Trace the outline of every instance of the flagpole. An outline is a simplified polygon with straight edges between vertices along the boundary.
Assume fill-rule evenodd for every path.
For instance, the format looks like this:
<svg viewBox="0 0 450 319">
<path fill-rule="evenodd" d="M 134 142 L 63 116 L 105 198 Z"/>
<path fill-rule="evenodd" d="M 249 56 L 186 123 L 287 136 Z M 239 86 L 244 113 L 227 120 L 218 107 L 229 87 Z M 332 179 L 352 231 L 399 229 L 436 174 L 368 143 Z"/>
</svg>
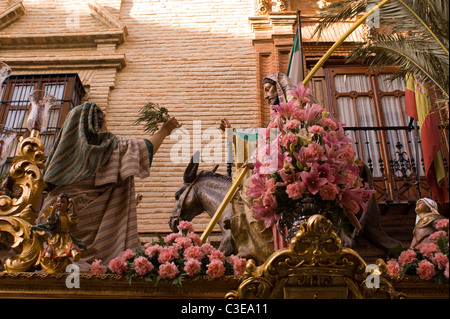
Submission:
<svg viewBox="0 0 450 319">
<path fill-rule="evenodd" d="M 301 62 L 300 63 L 300 73 L 301 77 L 299 80 L 303 82 L 303 81 L 305 77 L 305 73 L 303 59 L 304 59 L 303 48 L 302 38 L 301 25 L 301 12 L 298 8 L 297 13 L 297 27 L 298 39 L 300 58 Z"/>
<path fill-rule="evenodd" d="M 354 30 L 358 27 L 376 10 L 377 10 L 385 4 L 391 0 L 383 0 L 375 6 L 360 18 L 325 54 L 317 63 L 314 67 L 302 82 L 305 87 L 315 74 L 323 65 L 326 61 L 332 54 L 346 39 Z M 201 236 L 202 243 L 204 243 L 223 213 L 226 207 L 229 203 L 234 195 L 238 187 L 242 181 L 244 177 L 249 170 L 248 165 L 241 168 L 238 176 L 231 186 L 229 190 L 221 203 L 215 213 L 210 222 Z"/>
<path fill-rule="evenodd" d="M 421 194 L 420 175 L 420 165 L 419 150 L 419 146 L 418 144 L 419 138 L 418 121 L 414 119 L 415 142 L 416 154 L 415 153 L 416 168 L 416 182 L 418 193 L 418 198 L 422 198 Z"/>
</svg>

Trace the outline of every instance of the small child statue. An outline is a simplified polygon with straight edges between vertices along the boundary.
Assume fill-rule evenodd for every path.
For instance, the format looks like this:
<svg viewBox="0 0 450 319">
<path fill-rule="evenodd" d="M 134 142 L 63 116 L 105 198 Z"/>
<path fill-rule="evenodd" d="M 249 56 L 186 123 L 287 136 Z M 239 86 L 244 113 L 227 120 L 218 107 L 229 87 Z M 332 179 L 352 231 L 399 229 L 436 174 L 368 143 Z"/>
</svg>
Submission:
<svg viewBox="0 0 450 319">
<path fill-rule="evenodd" d="M 415 211 L 417 215 L 417 221 L 415 227 L 413 231 L 413 239 L 410 246 L 414 248 L 421 243 L 427 243 L 430 235 L 437 231 L 437 222 L 441 219 L 445 219 L 445 217 L 439 214 L 438 210 L 438 206 L 436 202 L 428 198 L 421 198 L 416 202 L 416 206 Z"/>
<path fill-rule="evenodd" d="M 51 212 L 46 222 L 32 226 L 31 230 L 43 231 L 47 231 L 52 234 L 51 238 L 47 241 L 47 246 L 42 254 L 45 263 L 58 258 L 62 258 L 66 259 L 70 257 L 76 262 L 80 259 L 81 248 L 86 249 L 85 244 L 70 233 L 70 229 L 78 223 L 78 211 L 73 199 L 68 195 L 62 192 L 57 198 L 55 205 L 52 207 Z"/>
</svg>

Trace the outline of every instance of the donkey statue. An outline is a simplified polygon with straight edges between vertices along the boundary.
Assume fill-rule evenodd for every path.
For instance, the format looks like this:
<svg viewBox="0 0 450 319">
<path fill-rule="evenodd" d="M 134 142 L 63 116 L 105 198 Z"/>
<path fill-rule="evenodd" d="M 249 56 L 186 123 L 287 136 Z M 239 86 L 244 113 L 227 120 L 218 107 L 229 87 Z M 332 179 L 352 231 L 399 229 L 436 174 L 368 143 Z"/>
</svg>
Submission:
<svg viewBox="0 0 450 319">
<path fill-rule="evenodd" d="M 178 189 L 175 194 L 175 204 L 169 222 L 170 227 L 174 233 L 178 231 L 177 226 L 180 220 L 185 220 L 190 221 L 205 211 L 212 217 L 215 213 L 232 184 L 232 179 L 230 177 L 216 173 L 218 166 L 217 164 L 211 171 L 203 171 L 197 174 L 199 163 L 194 163 L 195 153 L 184 171 L 183 183 Z M 354 230 L 352 234 L 347 235 L 343 232 L 340 234 L 343 246 L 350 247 L 354 245 L 356 237 L 361 234 L 369 240 L 374 245 L 380 248 L 386 252 L 392 248 L 402 246 L 401 242 L 388 236 L 381 227 L 380 222 L 380 214 L 378 204 L 374 195 L 368 204 L 367 210 L 363 213 L 359 215 L 359 221 L 363 228 L 361 231 Z M 226 256 L 234 252 L 234 247 L 230 227 L 230 225 L 225 225 L 227 221 L 230 221 L 233 214 L 232 205 L 228 204 L 218 223 L 222 232 L 222 238 L 219 248 Z M 360 170 L 360 176 L 373 187 L 373 178 L 370 171 L 366 165 Z"/>
<path fill-rule="evenodd" d="M 217 165 L 210 171 L 204 171 L 198 172 L 199 163 L 194 163 L 195 154 L 194 154 L 184 173 L 183 179 L 183 183 L 178 189 L 175 194 L 175 202 L 172 214 L 169 220 L 169 225 L 172 231 L 178 232 L 177 226 L 180 220 L 191 221 L 193 218 L 206 211 L 211 218 L 215 213 L 217 208 L 221 203 L 232 183 L 232 178 L 215 172 L 219 166 Z M 218 249 L 226 255 L 231 255 L 234 251 L 230 228 L 224 226 L 224 220 L 229 220 L 233 213 L 230 203 L 226 208 L 218 222 L 220 228 L 222 233 L 222 239 Z"/>
</svg>

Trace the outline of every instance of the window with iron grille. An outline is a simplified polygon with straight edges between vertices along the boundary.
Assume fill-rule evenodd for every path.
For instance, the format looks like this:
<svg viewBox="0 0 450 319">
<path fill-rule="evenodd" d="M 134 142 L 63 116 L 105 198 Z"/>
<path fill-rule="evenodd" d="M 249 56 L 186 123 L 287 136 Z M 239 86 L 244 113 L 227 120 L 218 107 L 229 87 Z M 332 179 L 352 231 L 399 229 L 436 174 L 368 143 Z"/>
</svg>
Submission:
<svg viewBox="0 0 450 319">
<path fill-rule="evenodd" d="M 408 202 L 416 199 L 420 196 L 425 196 L 430 193 L 426 186 L 420 137 L 417 126 L 415 129 L 405 111 L 405 85 L 403 80 L 397 79 L 391 82 L 389 78 L 394 70 L 379 71 L 356 67 L 329 67 L 327 73 L 331 92 L 332 108 L 335 115 L 341 122 L 346 124 L 345 131 L 355 142 L 355 150 L 359 158 L 363 160 L 372 171 L 379 200 L 399 202 Z"/>
<path fill-rule="evenodd" d="M 74 107 L 80 104 L 85 92 L 79 77 L 76 73 L 68 73 L 66 74 L 19 75 L 12 75 L 5 80 L 3 84 L 0 105 L 0 123 L 14 130 L 18 136 L 25 137 L 29 135 L 26 124 L 26 120 L 30 106 L 29 97 L 33 90 L 44 90 L 56 98 L 56 103 L 50 110 L 46 127 L 40 134 L 45 147 L 45 154 L 48 156 L 52 148 L 57 135 L 69 111 Z M 5 175 L 8 171 L 18 143 L 18 138 L 10 148 L 9 157 L 7 161 L 0 169 L 0 175 Z"/>
</svg>

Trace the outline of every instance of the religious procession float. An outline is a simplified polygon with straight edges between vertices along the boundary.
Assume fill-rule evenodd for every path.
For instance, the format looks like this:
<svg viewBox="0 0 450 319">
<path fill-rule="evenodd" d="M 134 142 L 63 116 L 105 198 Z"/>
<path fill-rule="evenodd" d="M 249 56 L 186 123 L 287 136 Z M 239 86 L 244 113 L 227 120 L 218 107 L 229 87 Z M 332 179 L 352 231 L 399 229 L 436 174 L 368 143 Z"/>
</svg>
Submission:
<svg viewBox="0 0 450 319">
<path fill-rule="evenodd" d="M 352 140 L 345 135 L 342 124 L 316 103 L 307 85 L 313 75 L 345 38 L 344 35 L 301 83 L 291 83 L 285 75 L 279 73 L 268 76 L 263 84 L 276 95 L 269 125 L 250 134 L 234 134 L 233 151 L 239 145 L 254 149 L 239 160 L 234 178 L 224 177 L 213 170 L 199 172 L 195 154 L 187 166 L 169 223 L 173 233 L 142 244 L 137 234 L 136 199 L 131 176 L 146 176 L 152 157 L 165 137 L 180 125 L 165 109 L 152 102 L 145 106 L 137 123 L 144 122 L 151 138 L 139 141 L 117 138 L 102 127 L 103 115 L 99 107 L 88 102 L 74 108 L 67 117 L 50 156 L 46 159 L 40 134 L 54 98 L 44 92 L 35 91 L 30 97 L 31 108 L 27 120 L 30 136 L 21 139 L 7 177 L 3 180 L 0 195 L 0 245 L 7 253 L 2 260 L 0 276 L 0 298 L 165 298 L 272 299 L 373 299 L 448 298 L 449 270 L 449 220 L 438 213 L 437 203 L 428 198 L 418 199 L 415 211 L 418 217 L 410 247 L 394 247 L 389 257 L 369 264 L 354 250 L 347 247 L 353 231 L 360 231 L 377 211 L 366 167 L 355 155 Z M 200 236 L 192 219 L 200 212 L 197 207 L 211 207 L 211 222 Z M 3 158 L 15 133 L 2 127 L 0 153 Z M 217 223 L 223 233 L 219 244 L 213 245 L 207 240 Z M 211 189 L 220 190 L 218 198 L 207 194 Z M 3 68 L 2 81 L 10 74 L 10 69 Z M 45 189 L 49 193 L 43 203 L 39 202 Z M 374 8 L 359 20 L 364 21 Z M 231 128 L 224 122 L 224 130 Z"/>
</svg>

